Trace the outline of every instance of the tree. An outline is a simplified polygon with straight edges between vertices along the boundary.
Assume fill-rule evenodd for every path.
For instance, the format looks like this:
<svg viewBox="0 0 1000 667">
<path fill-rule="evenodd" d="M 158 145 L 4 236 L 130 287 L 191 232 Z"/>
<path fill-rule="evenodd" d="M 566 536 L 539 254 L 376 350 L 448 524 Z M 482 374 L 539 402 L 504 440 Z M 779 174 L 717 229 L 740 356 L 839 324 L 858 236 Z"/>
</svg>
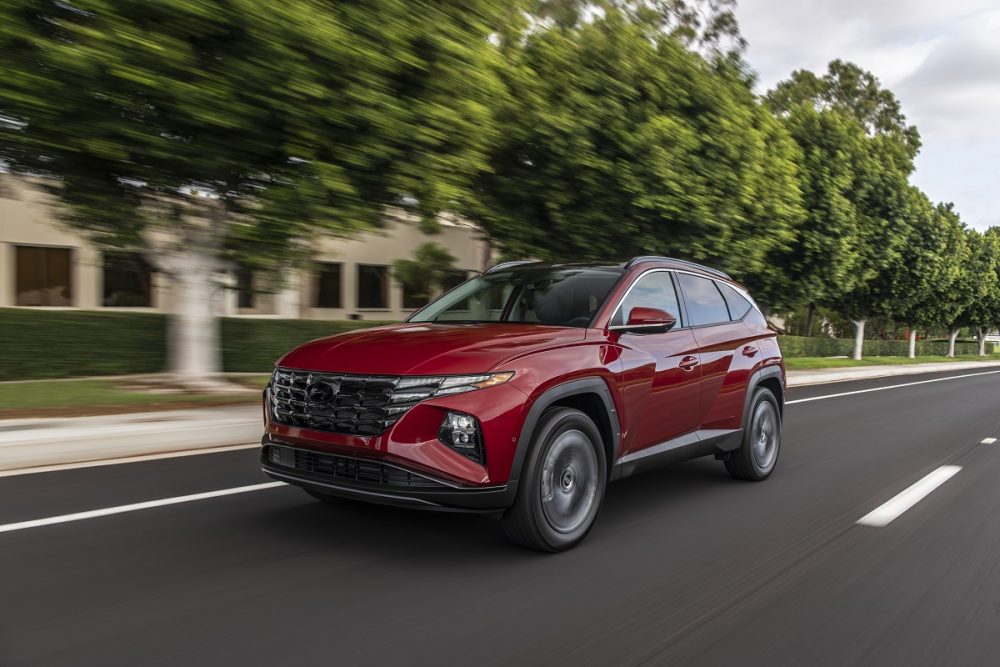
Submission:
<svg viewBox="0 0 1000 667">
<path fill-rule="evenodd" d="M 962 229 L 956 218 L 942 214 L 941 209 L 934 207 L 925 195 L 911 186 L 901 218 L 905 221 L 906 237 L 900 253 L 890 267 L 893 317 L 906 324 L 909 330 L 909 357 L 914 359 L 917 329 L 948 326 L 961 309 L 960 300 L 964 297 L 956 290 L 965 260 L 966 244 Z"/>
<path fill-rule="evenodd" d="M 437 292 L 443 290 L 454 273 L 455 258 L 442 246 L 433 242 L 425 242 L 414 251 L 414 260 L 406 259 L 396 260 L 393 264 L 393 275 L 415 299 L 425 303 Z"/>
<path fill-rule="evenodd" d="M 738 56 L 747 45 L 740 32 L 735 15 L 736 0 L 535 0 L 531 9 L 534 15 L 552 21 L 555 25 L 566 28 L 576 27 L 583 21 L 605 12 L 618 12 L 633 23 L 649 26 L 657 31 L 675 38 L 690 48 L 698 51 Z"/>
<path fill-rule="evenodd" d="M 941 215 L 950 218 L 963 228 L 965 239 L 965 256 L 959 267 L 958 275 L 947 300 L 953 305 L 947 324 L 950 330 L 948 356 L 955 357 L 955 341 L 961 328 L 973 328 L 977 334 L 980 357 L 985 354 L 985 336 L 992 320 L 996 319 L 993 309 L 996 307 L 1000 289 L 997 279 L 997 264 L 1000 260 L 993 245 L 988 243 L 983 235 L 974 230 L 964 228 L 950 203 L 940 207 Z"/>
<path fill-rule="evenodd" d="M 854 359 L 861 359 L 865 322 L 871 316 L 889 312 L 891 275 L 887 272 L 906 235 L 901 214 L 914 158 L 919 148 L 919 136 L 915 128 L 908 125 L 892 92 L 882 89 L 876 78 L 852 64 L 834 60 L 823 77 L 801 70 L 767 94 L 768 104 L 785 123 L 802 150 L 806 215 L 796 247 L 773 260 L 786 268 L 803 297 L 836 307 L 855 323 Z"/>
<path fill-rule="evenodd" d="M 992 227 L 980 236 L 980 261 L 988 264 L 990 268 L 986 275 L 984 288 L 976 302 L 976 311 L 973 318 L 977 330 L 978 352 L 980 356 L 985 356 L 985 339 L 987 334 L 1000 328 L 1000 228 Z"/>
<path fill-rule="evenodd" d="M 632 255 L 669 253 L 719 266 L 741 277 L 759 277 L 764 286 L 774 282 L 766 259 L 773 248 L 788 244 L 801 216 L 794 145 L 784 130 L 756 100 L 739 71 L 722 63 L 711 63 L 667 34 L 653 34 L 614 9 L 574 28 L 536 31 L 510 53 L 502 77 L 507 93 L 500 99 L 497 116 L 502 135 L 490 157 L 490 168 L 481 175 L 465 213 L 481 224 L 508 255 L 548 259 L 628 257 Z"/>
<path fill-rule="evenodd" d="M 5 66 L 0 88 L 0 159 L 15 173 L 43 176 L 65 207 L 66 219 L 106 247 L 138 247 L 172 280 L 178 305 L 171 336 L 172 369 L 189 382 L 201 381 L 218 368 L 214 307 L 219 275 L 235 260 L 257 269 L 276 269 L 307 253 L 314 234 L 345 234 L 380 222 L 386 205 L 412 209 L 428 217 L 463 194 L 469 175 L 486 166 L 482 154 L 495 135 L 488 107 L 497 90 L 494 72 L 497 52 L 487 38 L 500 19 L 496 2 L 477 0 L 458 4 L 400 0 L 361 3 L 294 0 L 273 4 L 256 0 L 147 2 L 136 0 L 10 0 L 0 10 L 0 46 Z"/>
</svg>

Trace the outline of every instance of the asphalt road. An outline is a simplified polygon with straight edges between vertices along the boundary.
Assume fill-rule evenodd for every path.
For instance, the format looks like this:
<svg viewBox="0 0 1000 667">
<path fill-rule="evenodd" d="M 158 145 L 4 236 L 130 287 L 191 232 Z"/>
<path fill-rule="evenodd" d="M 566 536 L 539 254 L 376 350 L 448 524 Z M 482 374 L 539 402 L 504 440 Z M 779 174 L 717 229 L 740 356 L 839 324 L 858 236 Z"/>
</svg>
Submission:
<svg viewBox="0 0 1000 667">
<path fill-rule="evenodd" d="M 712 458 L 681 464 L 611 485 L 599 523 L 583 546 L 562 555 L 542 555 L 510 546 L 492 519 L 358 505 L 326 506 L 294 488 L 282 487 L 0 534 L 0 665 L 500 665 L 525 664 L 869 665 L 1000 665 L 1000 443 L 980 444 L 985 437 L 1000 437 L 1000 373 L 813 400 L 806 399 L 958 375 L 953 373 L 798 388 L 789 395 L 781 460 L 772 479 L 760 484 L 733 481 Z M 256 467 L 255 450 L 0 478 L 0 528 L 15 522 L 266 482 Z M 855 522 L 943 465 L 962 469 L 883 528 Z"/>
</svg>

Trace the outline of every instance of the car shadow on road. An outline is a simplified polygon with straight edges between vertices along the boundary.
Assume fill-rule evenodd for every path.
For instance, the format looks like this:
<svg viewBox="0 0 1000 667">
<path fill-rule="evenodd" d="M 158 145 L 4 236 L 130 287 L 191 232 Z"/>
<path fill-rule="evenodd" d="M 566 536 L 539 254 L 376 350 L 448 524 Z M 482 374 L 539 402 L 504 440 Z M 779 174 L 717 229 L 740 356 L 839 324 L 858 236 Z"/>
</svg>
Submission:
<svg viewBox="0 0 1000 667">
<path fill-rule="evenodd" d="M 304 547 L 370 556 L 374 554 L 398 554 L 414 565 L 446 568 L 458 564 L 467 566 L 471 557 L 481 564 L 509 563 L 512 555 L 529 559 L 546 557 L 542 554 L 513 546 L 505 537 L 498 521 L 486 515 L 415 510 L 376 505 L 347 500 L 330 503 L 315 500 L 301 492 L 301 497 L 293 496 L 270 512 L 254 516 L 254 530 L 269 530 L 277 538 L 299 543 Z M 585 543 L 598 542 L 604 529 L 641 517 L 658 516 L 666 520 L 689 507 L 691 502 L 703 502 L 706 496 L 717 496 L 722 489 L 743 486 L 729 477 L 719 462 L 707 458 L 673 465 L 644 473 L 610 485 L 598 527 Z"/>
</svg>

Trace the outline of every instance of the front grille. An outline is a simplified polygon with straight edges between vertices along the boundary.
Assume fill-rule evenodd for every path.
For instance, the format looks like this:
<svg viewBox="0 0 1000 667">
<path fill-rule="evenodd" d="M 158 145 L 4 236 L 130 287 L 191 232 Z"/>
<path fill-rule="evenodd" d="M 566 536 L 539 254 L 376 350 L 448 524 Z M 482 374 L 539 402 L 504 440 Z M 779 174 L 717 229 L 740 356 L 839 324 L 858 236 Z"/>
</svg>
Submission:
<svg viewBox="0 0 1000 667">
<path fill-rule="evenodd" d="M 421 401 L 433 397 L 445 379 L 441 377 L 424 377 L 418 378 L 320 373 L 279 368 L 273 373 L 271 385 L 271 414 L 274 421 L 287 425 L 332 432 L 365 436 L 380 434 L 397 422 L 408 410 Z"/>
<path fill-rule="evenodd" d="M 405 469 L 378 461 L 268 445 L 264 453 L 264 463 L 293 469 L 319 479 L 358 482 L 366 484 L 414 488 L 440 488 L 444 485 L 429 478 L 409 472 Z"/>
</svg>

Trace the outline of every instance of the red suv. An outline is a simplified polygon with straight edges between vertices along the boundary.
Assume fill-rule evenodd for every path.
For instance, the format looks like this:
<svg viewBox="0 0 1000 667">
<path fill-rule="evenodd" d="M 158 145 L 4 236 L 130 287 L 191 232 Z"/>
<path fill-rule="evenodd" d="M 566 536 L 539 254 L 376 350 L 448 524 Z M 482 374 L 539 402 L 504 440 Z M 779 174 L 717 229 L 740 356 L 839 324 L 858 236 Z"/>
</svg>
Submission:
<svg viewBox="0 0 1000 667">
<path fill-rule="evenodd" d="M 511 261 L 497 266 L 444 294 L 402 323 L 337 335 L 306 343 L 281 358 L 264 393 L 265 431 L 261 459 L 264 472 L 326 501 L 346 497 L 377 503 L 498 514 L 508 535 L 522 545 L 548 551 L 564 550 L 580 542 L 592 527 L 602 503 L 606 484 L 652 465 L 713 454 L 723 462 L 733 477 L 762 481 L 772 473 L 779 454 L 785 381 L 783 360 L 775 336 L 746 290 L 721 272 L 684 261 L 660 257 L 640 257 L 623 264 L 553 264 Z"/>
</svg>

